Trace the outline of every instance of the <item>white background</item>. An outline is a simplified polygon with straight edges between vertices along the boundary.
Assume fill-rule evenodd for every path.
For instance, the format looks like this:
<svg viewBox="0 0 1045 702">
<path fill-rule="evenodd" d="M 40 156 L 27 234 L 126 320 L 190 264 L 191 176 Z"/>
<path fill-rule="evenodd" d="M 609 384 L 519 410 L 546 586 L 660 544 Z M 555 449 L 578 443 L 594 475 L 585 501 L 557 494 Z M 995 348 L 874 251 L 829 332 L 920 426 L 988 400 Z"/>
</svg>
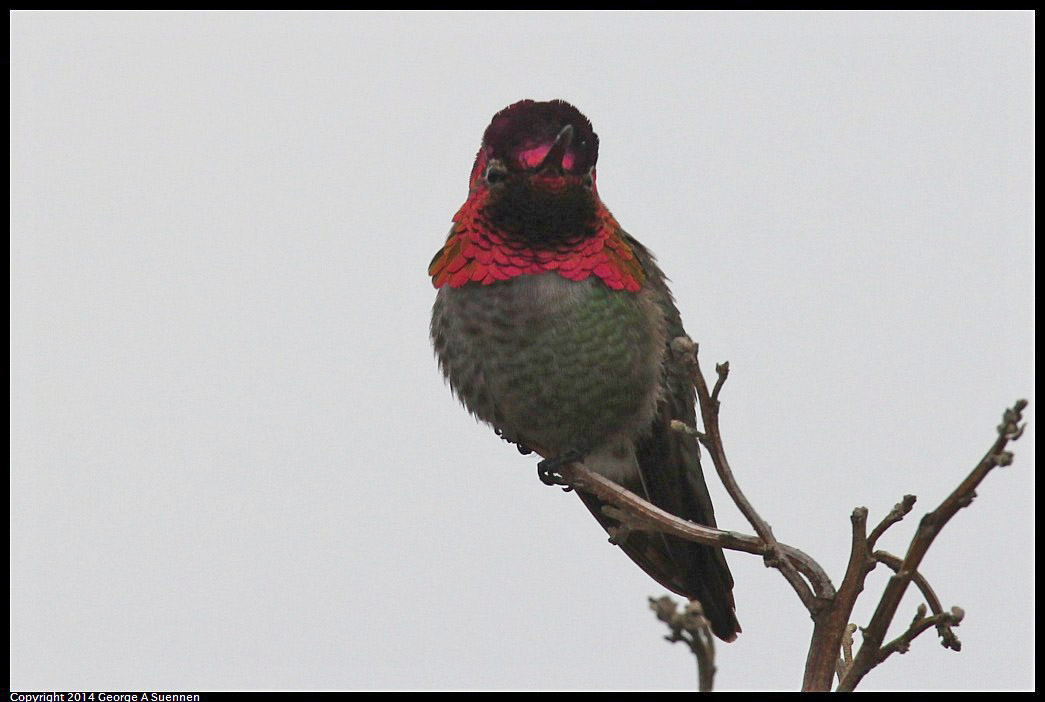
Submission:
<svg viewBox="0 0 1045 702">
<path fill-rule="evenodd" d="M 1034 513 L 1033 14 L 941 14 L 247 14 L 15 12 L 11 18 L 11 686 L 15 689 L 693 689 L 696 671 L 688 650 L 667 643 L 645 600 L 664 591 L 612 547 L 577 498 L 540 485 L 533 464 L 469 417 L 441 382 L 427 339 L 432 288 L 425 269 L 462 201 L 481 133 L 495 111 L 521 98 L 567 98 L 591 118 L 602 142 L 598 189 L 619 221 L 658 255 L 706 366 L 731 361 L 721 423 L 738 481 L 781 539 L 814 554 L 838 582 L 845 568 L 852 507 L 867 505 L 874 524 L 907 492 L 920 496 L 916 512 L 880 543 L 900 554 L 921 514 L 941 501 L 990 446 L 1003 409 L 1021 396 L 1032 401 L 1013 467 L 997 470 L 936 541 L 922 567 L 946 606 L 964 606 L 961 654 L 942 649 L 930 631 L 867 678 L 861 689 L 1031 689 L 1034 683 Z M 753 556 L 731 555 L 742 636 L 719 649 L 717 689 L 796 689 L 812 624 L 784 580 Z M 714 477 L 709 478 L 721 526 L 751 532 Z M 886 575 L 878 569 L 853 618 L 866 625 Z M 893 633 L 911 620 L 918 598 L 903 602 Z"/>
</svg>

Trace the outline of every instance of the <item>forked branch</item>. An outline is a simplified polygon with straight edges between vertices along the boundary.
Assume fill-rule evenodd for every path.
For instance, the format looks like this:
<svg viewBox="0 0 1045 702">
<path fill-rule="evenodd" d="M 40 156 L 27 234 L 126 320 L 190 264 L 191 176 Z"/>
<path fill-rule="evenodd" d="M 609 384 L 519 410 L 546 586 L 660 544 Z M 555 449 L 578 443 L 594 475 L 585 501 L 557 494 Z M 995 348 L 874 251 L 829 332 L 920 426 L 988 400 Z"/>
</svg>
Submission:
<svg viewBox="0 0 1045 702">
<path fill-rule="evenodd" d="M 725 454 L 718 420 L 720 404 L 718 397 L 730 371 L 728 362 L 716 365 L 717 379 L 714 388 L 710 393 L 699 364 L 698 347 L 689 337 L 677 337 L 671 341 L 671 350 L 677 360 L 684 364 L 694 385 L 704 429 L 699 438 L 709 453 L 721 481 L 764 545 L 763 555 L 766 566 L 778 569 L 795 591 L 808 610 L 812 613 L 819 611 L 826 601 L 834 596 L 834 588 L 827 576 L 812 578 L 808 582 L 799 575 L 798 564 L 791 559 L 777 541 L 770 526 L 758 513 L 747 499 L 734 477 Z M 817 565 L 816 572 L 823 573 L 822 568 Z"/>
<path fill-rule="evenodd" d="M 666 623 L 671 633 L 664 638 L 672 643 L 685 642 L 689 647 L 697 662 L 699 691 L 708 692 L 712 690 L 715 672 L 716 672 L 714 638 L 710 628 L 710 624 L 704 614 L 701 603 L 697 600 L 691 600 L 680 613 L 674 600 L 667 596 L 657 599 L 649 598 L 650 608 L 655 612 L 658 619 Z"/>
<path fill-rule="evenodd" d="M 710 392 L 699 365 L 697 346 L 686 336 L 672 340 L 671 350 L 687 369 L 695 387 L 703 429 L 675 422 L 671 428 L 694 435 L 708 451 L 722 483 L 757 534 L 753 536 L 711 528 L 678 518 L 578 464 L 564 466 L 561 472 L 564 483 L 595 495 L 608 504 L 604 510 L 621 524 L 610 540 L 619 543 L 630 530 L 658 531 L 714 547 L 762 555 L 766 565 L 780 571 L 810 613 L 815 625 L 806 662 L 803 691 L 829 691 L 836 674 L 839 678 L 838 691 L 852 691 L 869 671 L 895 653 L 904 653 L 917 636 L 935 626 L 943 646 L 958 651 L 962 645 L 953 631 L 965 614 L 958 606 L 945 612 L 935 592 L 918 568 L 937 534 L 961 508 L 968 506 L 975 496 L 975 489 L 994 467 L 1009 465 L 1013 458 L 1006 445 L 1022 436 L 1025 426 L 1020 424 L 1027 400 L 1020 400 L 1005 412 L 994 443 L 974 469 L 937 508 L 923 517 L 903 559 L 875 548 L 884 533 L 912 511 L 916 498 L 908 494 L 867 533 L 868 509 L 859 506 L 851 515 L 851 548 L 847 570 L 837 591 L 823 568 L 813 558 L 796 548 L 777 541 L 768 523 L 755 510 L 737 484 L 725 454 L 719 423 L 720 394 L 730 371 L 728 363 L 716 365 L 717 381 Z M 880 562 L 894 571 L 867 628 L 863 628 L 863 642 L 854 656 L 852 651 L 855 626 L 848 622 L 859 595 L 863 592 L 866 577 Z M 669 597 L 650 601 L 659 618 L 676 628 L 669 640 L 687 642 L 697 657 L 702 689 L 709 689 L 714 669 L 701 638 L 691 632 L 687 639 L 681 619 Z M 886 643 L 884 638 L 907 588 L 913 581 L 926 600 L 902 635 Z M 691 606 L 689 623 L 699 632 L 699 620 Z"/>
<path fill-rule="evenodd" d="M 863 642 L 849 671 L 839 684 L 839 691 L 851 691 L 869 671 L 894 651 L 904 651 L 915 635 L 936 624 L 945 645 L 958 651 L 960 645 L 949 628 L 960 623 L 963 613 L 955 607 L 950 614 L 938 611 L 928 618 L 916 618 L 909 629 L 910 636 L 905 635 L 883 646 L 885 636 L 909 584 L 914 580 L 925 554 L 940 531 L 959 510 L 971 504 L 977 487 L 994 467 L 1011 465 L 1013 454 L 1006 449 L 1009 442 L 1021 437 L 1026 425 L 1020 424 L 1027 400 L 1018 400 L 1012 408 L 1005 410 L 1001 424 L 997 428 L 997 438 L 980 461 L 969 474 L 944 500 L 937 508 L 923 517 L 906 553 L 887 585 L 869 625 L 863 630 Z"/>
</svg>

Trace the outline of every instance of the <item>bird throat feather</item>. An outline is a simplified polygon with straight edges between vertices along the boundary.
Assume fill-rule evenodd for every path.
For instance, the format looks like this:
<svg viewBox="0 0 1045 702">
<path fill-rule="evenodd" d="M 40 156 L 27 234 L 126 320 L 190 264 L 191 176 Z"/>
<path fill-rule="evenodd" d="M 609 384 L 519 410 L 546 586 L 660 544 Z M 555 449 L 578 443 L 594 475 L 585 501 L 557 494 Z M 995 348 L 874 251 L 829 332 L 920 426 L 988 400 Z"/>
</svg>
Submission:
<svg viewBox="0 0 1045 702">
<path fill-rule="evenodd" d="M 522 184 L 511 186 L 494 196 L 487 190 L 476 190 L 454 216 L 454 224 L 444 246 L 431 262 L 429 273 L 436 288 L 446 285 L 456 288 L 471 282 L 487 285 L 525 275 L 534 275 L 553 271 L 569 280 L 578 281 L 594 276 L 611 289 L 635 292 L 641 289 L 645 274 L 619 225 L 602 203 L 581 185 L 563 183 L 560 187 L 534 187 Z"/>
</svg>

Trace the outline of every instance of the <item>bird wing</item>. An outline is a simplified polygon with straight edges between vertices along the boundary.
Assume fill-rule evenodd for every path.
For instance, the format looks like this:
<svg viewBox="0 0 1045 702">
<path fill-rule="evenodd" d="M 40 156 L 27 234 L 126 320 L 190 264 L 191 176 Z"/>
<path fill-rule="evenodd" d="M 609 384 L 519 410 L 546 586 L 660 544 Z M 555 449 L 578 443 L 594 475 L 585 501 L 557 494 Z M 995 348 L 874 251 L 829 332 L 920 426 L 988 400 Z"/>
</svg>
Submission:
<svg viewBox="0 0 1045 702">
<path fill-rule="evenodd" d="M 637 479 L 625 487 L 672 514 L 705 526 L 717 527 L 713 507 L 701 467 L 699 446 L 695 437 L 671 429 L 671 422 L 676 419 L 695 427 L 695 393 L 684 368 L 673 360 L 670 350 L 666 345 L 662 381 L 665 389 L 650 431 L 636 439 Z M 678 594 L 700 601 L 714 633 L 723 640 L 732 641 L 741 629 L 736 617 L 732 578 L 722 550 L 661 533 L 630 532 L 621 545 L 622 550 L 659 583 Z M 656 292 L 667 323 L 667 342 L 686 333 L 664 275 L 649 252 L 633 238 L 625 235 L 647 273 L 647 282 Z M 577 491 L 581 499 L 604 528 L 616 527 L 618 522 L 602 513 L 603 502 L 593 495 Z"/>
</svg>

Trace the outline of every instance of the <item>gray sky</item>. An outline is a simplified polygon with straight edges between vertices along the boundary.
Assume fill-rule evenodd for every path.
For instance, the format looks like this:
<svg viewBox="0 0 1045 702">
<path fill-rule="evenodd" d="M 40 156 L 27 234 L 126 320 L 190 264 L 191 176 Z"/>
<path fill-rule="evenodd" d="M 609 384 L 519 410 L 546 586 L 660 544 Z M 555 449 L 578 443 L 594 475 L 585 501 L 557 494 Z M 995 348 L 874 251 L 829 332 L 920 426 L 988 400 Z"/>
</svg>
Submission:
<svg viewBox="0 0 1045 702">
<path fill-rule="evenodd" d="M 880 547 L 902 554 L 921 514 L 941 501 L 990 446 L 1003 409 L 1021 396 L 1032 401 L 1013 467 L 997 470 L 937 540 L 922 567 L 946 606 L 963 606 L 962 653 L 947 651 L 928 633 L 865 679 L 861 689 L 1031 689 L 1034 685 L 1034 512 L 1033 15 L 1026 13 L 924 14 L 242 14 L 14 13 L 11 19 L 11 686 L 15 689 L 547 689 L 693 689 L 696 671 L 688 651 L 666 643 L 645 599 L 665 592 L 612 546 L 576 497 L 542 486 L 534 465 L 460 408 L 440 379 L 427 337 L 433 290 L 425 270 L 460 204 L 483 129 L 497 109 L 522 98 L 570 100 L 592 120 L 601 140 L 598 190 L 619 221 L 658 255 L 706 367 L 729 359 L 721 422 L 736 477 L 779 537 L 817 557 L 838 583 L 846 564 L 851 508 L 866 504 L 876 522 L 907 492 L 921 498 L 909 522 L 893 528 Z M 732 554 L 741 637 L 718 651 L 718 689 L 793 689 L 799 686 L 812 622 L 781 577 L 747 554 Z M 708 477 L 722 527 L 751 533 L 715 478 Z M 887 576 L 878 569 L 854 616 L 865 625 Z M 896 618 L 899 632 L 919 603 L 910 595 Z"/>
</svg>

